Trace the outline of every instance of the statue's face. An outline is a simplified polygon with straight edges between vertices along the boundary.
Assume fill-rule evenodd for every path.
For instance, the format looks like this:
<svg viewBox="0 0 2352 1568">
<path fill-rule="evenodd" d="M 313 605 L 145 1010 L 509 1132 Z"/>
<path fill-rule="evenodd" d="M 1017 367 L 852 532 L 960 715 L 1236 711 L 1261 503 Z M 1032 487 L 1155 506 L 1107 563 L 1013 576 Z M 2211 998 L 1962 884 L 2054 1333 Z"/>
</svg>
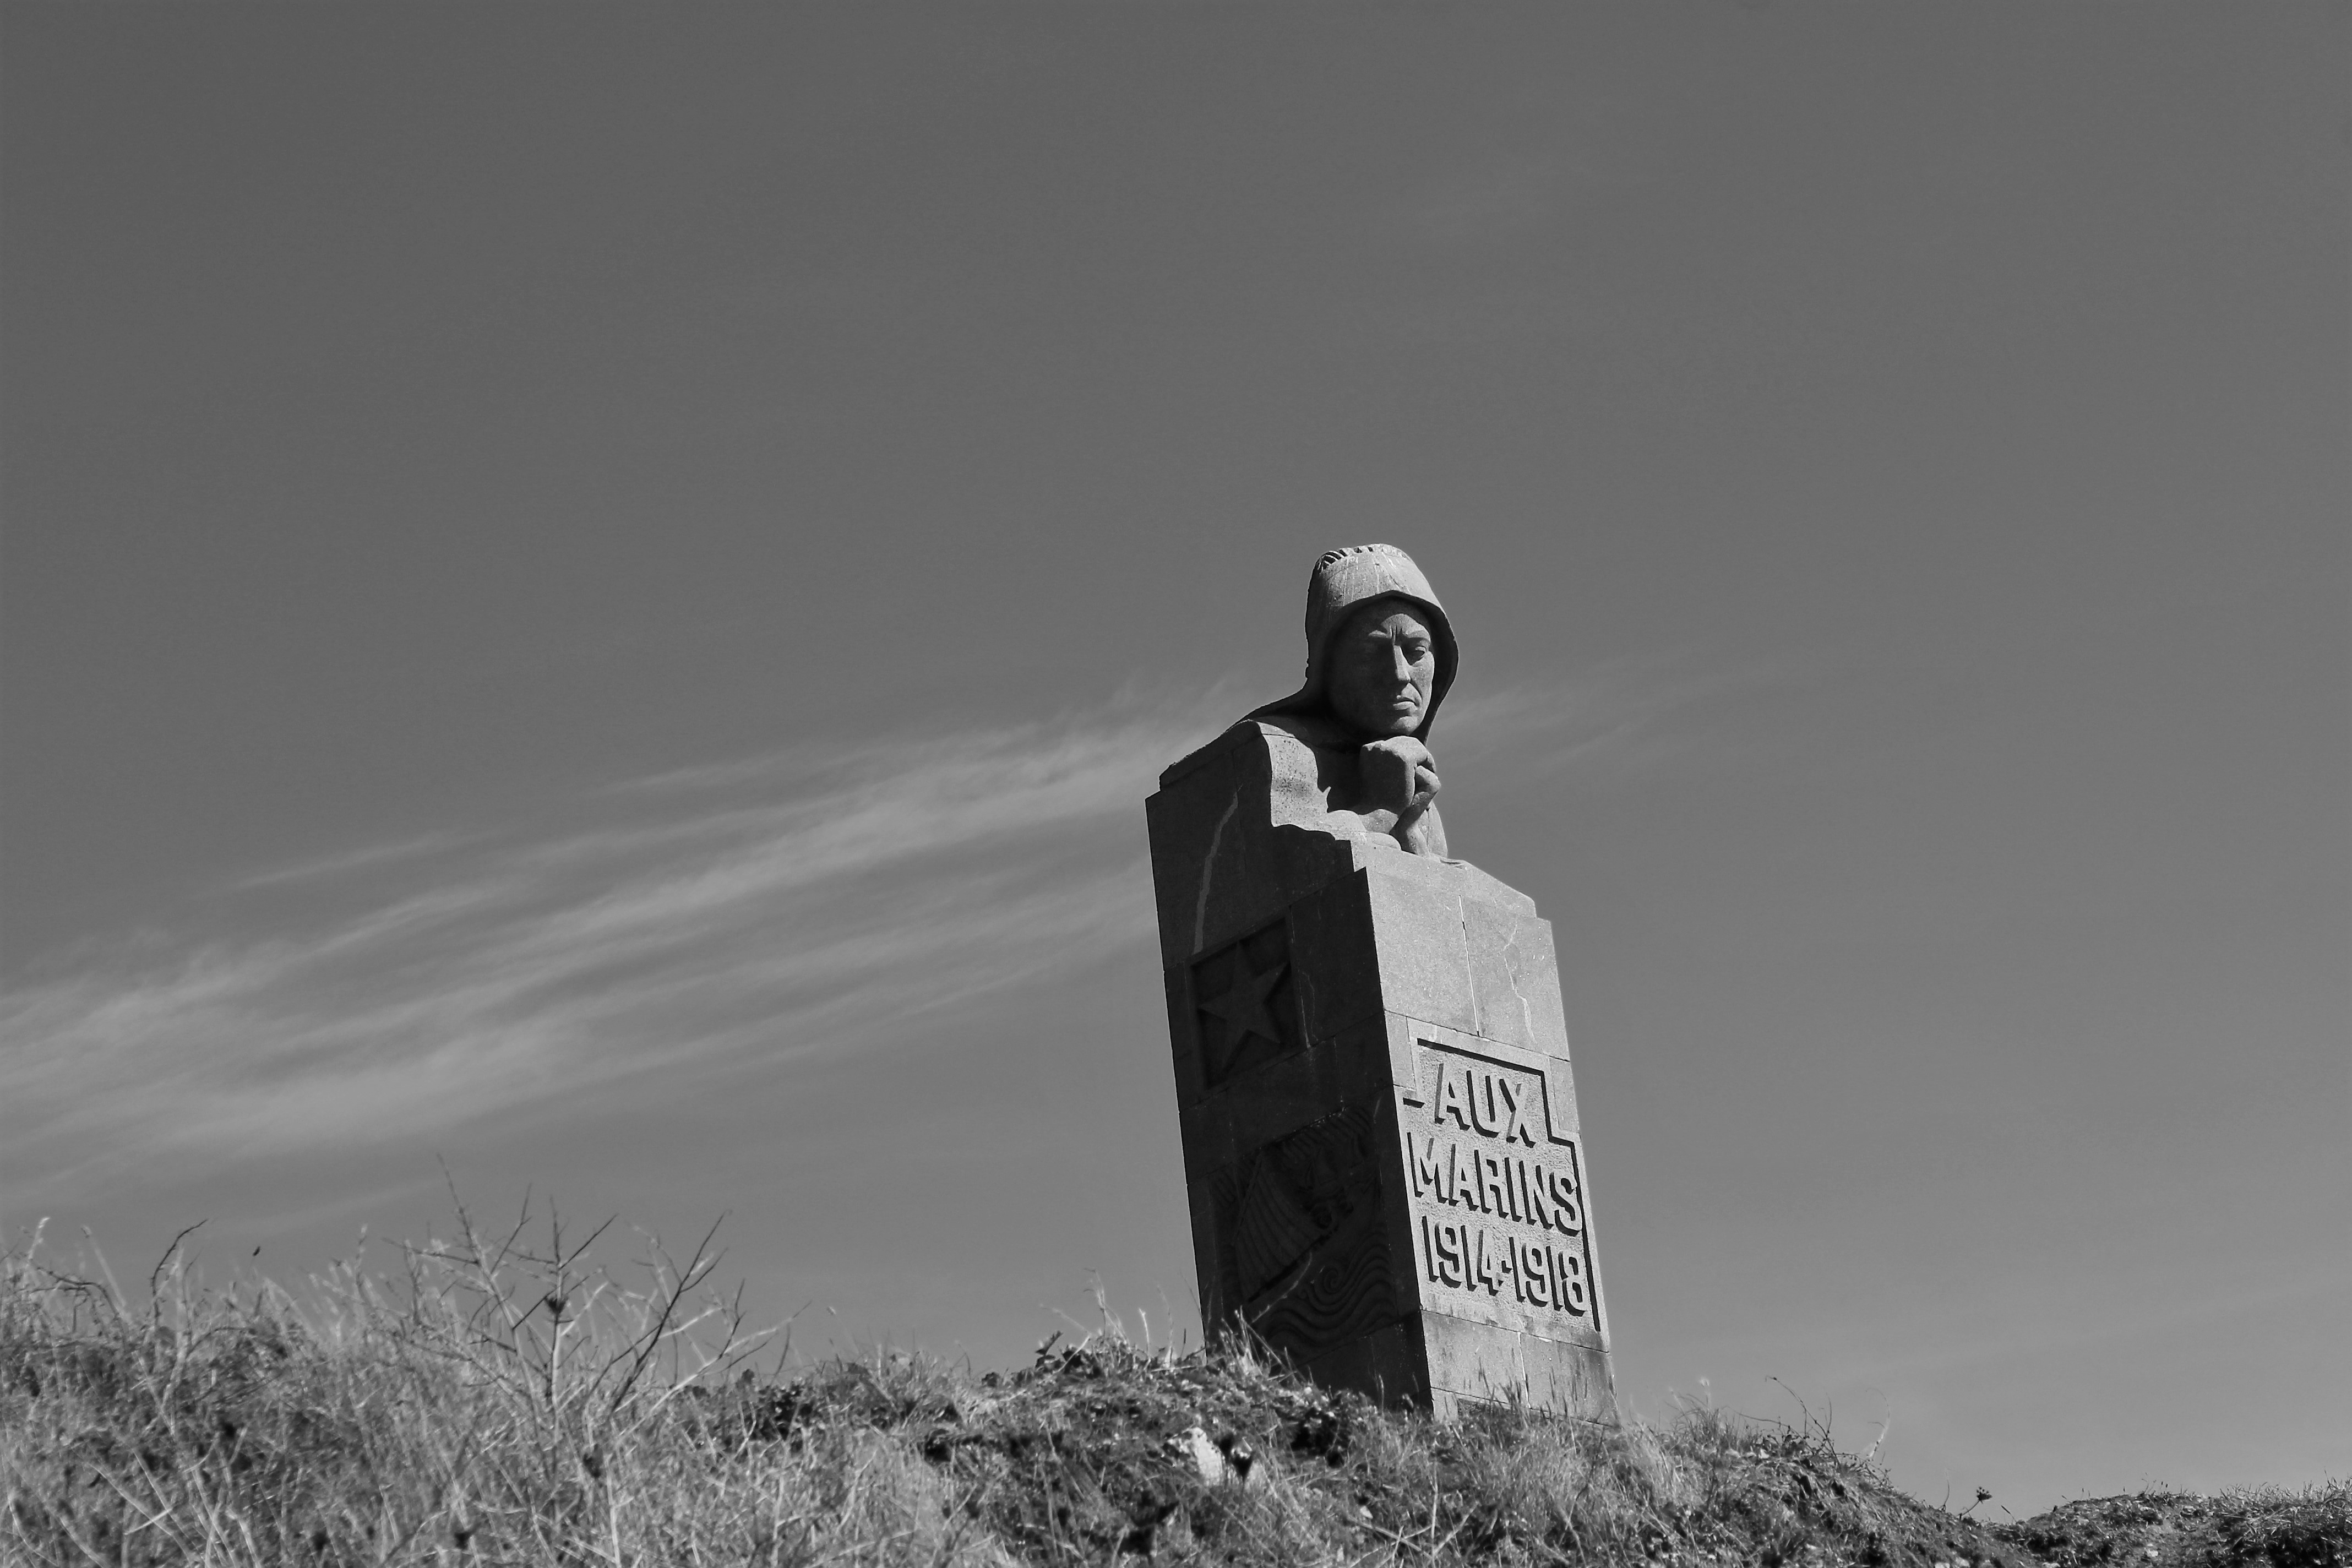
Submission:
<svg viewBox="0 0 2352 1568">
<path fill-rule="evenodd" d="M 1332 712 L 1354 729 L 1372 738 L 1409 735 L 1419 728 L 1426 713 L 1438 660 L 1433 635 L 1413 605 L 1389 596 L 1360 605 L 1329 644 L 1327 693 Z"/>
</svg>

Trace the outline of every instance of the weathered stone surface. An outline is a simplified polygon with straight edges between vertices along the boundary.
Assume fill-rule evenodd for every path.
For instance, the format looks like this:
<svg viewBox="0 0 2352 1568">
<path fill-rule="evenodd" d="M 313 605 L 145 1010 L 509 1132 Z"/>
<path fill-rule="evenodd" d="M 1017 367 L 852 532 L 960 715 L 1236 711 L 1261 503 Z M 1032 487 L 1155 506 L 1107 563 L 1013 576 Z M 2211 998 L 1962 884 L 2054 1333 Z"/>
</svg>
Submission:
<svg viewBox="0 0 2352 1568">
<path fill-rule="evenodd" d="M 1463 899 L 1465 941 L 1474 1009 L 1473 1033 L 1566 1058 L 1569 1049 L 1550 922 L 1535 916 L 1531 907 L 1522 911 L 1476 898 Z"/>
<path fill-rule="evenodd" d="M 1325 1382 L 1444 1412 L 1465 1401 L 1519 1398 L 1597 1419 L 1613 1419 L 1607 1334 L 1551 931 L 1528 898 L 1468 863 L 1445 858 L 1427 733 L 1453 673 L 1454 637 L 1424 579 L 1400 552 L 1374 547 L 1325 557 L 1310 592 L 1308 684 L 1167 769 L 1148 807 L 1171 1032 L 1204 1321 L 1261 1336 Z"/>
<path fill-rule="evenodd" d="M 1614 1419 L 1612 1373 L 1607 1352 L 1601 1348 L 1517 1333 L 1433 1312 L 1422 1320 L 1424 1359 L 1430 1380 L 1429 1406 L 1441 1415 L 1452 1415 L 1465 1403 L 1500 1403 L 1517 1397 L 1530 1405 L 1584 1415 L 1596 1419 Z"/>
</svg>

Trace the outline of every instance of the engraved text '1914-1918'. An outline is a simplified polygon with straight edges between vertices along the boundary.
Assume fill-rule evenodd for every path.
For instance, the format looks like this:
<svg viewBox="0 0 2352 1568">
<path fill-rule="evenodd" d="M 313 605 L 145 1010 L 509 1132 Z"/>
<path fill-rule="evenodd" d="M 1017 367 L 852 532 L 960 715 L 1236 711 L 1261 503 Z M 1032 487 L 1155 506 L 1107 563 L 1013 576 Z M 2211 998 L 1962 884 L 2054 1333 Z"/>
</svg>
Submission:
<svg viewBox="0 0 2352 1568">
<path fill-rule="evenodd" d="M 1589 1262 L 1575 1144 L 1549 1137 L 1544 1090 L 1539 1077 L 1469 1060 L 1423 1041 L 1435 1078 L 1424 1089 L 1427 1119 L 1418 1130 L 1408 1122 L 1404 1137 L 1424 1272 L 1433 1284 L 1581 1319 L 1590 1313 Z"/>
</svg>

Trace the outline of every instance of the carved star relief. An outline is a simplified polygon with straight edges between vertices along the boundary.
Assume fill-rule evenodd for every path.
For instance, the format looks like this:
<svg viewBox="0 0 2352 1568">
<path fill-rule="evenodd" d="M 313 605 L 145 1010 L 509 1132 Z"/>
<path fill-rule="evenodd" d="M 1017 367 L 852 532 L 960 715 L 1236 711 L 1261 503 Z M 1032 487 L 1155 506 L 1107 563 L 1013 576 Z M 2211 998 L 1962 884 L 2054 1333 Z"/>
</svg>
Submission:
<svg viewBox="0 0 2352 1568">
<path fill-rule="evenodd" d="M 1236 1049 L 1253 1034 L 1279 1047 L 1283 1043 L 1281 1032 L 1267 1005 L 1267 1000 L 1287 969 L 1286 960 L 1277 962 L 1265 973 L 1253 972 L 1245 950 L 1236 950 L 1230 984 L 1217 997 L 1202 999 L 1199 1009 L 1224 1022 L 1232 1031 Z"/>
</svg>

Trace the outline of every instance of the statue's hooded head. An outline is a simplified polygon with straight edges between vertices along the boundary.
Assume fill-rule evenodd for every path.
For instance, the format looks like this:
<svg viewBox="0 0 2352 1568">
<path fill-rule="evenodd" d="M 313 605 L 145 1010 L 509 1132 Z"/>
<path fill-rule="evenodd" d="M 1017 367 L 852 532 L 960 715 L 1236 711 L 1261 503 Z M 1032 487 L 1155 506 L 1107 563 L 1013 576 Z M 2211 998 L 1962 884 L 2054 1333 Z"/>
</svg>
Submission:
<svg viewBox="0 0 2352 1568">
<path fill-rule="evenodd" d="M 1250 717 L 1333 718 L 1329 691 L 1335 639 L 1361 608 L 1381 600 L 1401 601 L 1427 627 L 1436 663 L 1426 705 L 1412 735 L 1425 741 L 1439 706 L 1454 680 L 1457 661 L 1456 643 L 1447 617 L 1424 574 L 1405 552 L 1387 544 L 1365 544 L 1332 550 L 1318 560 L 1307 587 L 1305 619 L 1307 657 L 1305 682 L 1297 693 L 1255 710 Z"/>
</svg>

